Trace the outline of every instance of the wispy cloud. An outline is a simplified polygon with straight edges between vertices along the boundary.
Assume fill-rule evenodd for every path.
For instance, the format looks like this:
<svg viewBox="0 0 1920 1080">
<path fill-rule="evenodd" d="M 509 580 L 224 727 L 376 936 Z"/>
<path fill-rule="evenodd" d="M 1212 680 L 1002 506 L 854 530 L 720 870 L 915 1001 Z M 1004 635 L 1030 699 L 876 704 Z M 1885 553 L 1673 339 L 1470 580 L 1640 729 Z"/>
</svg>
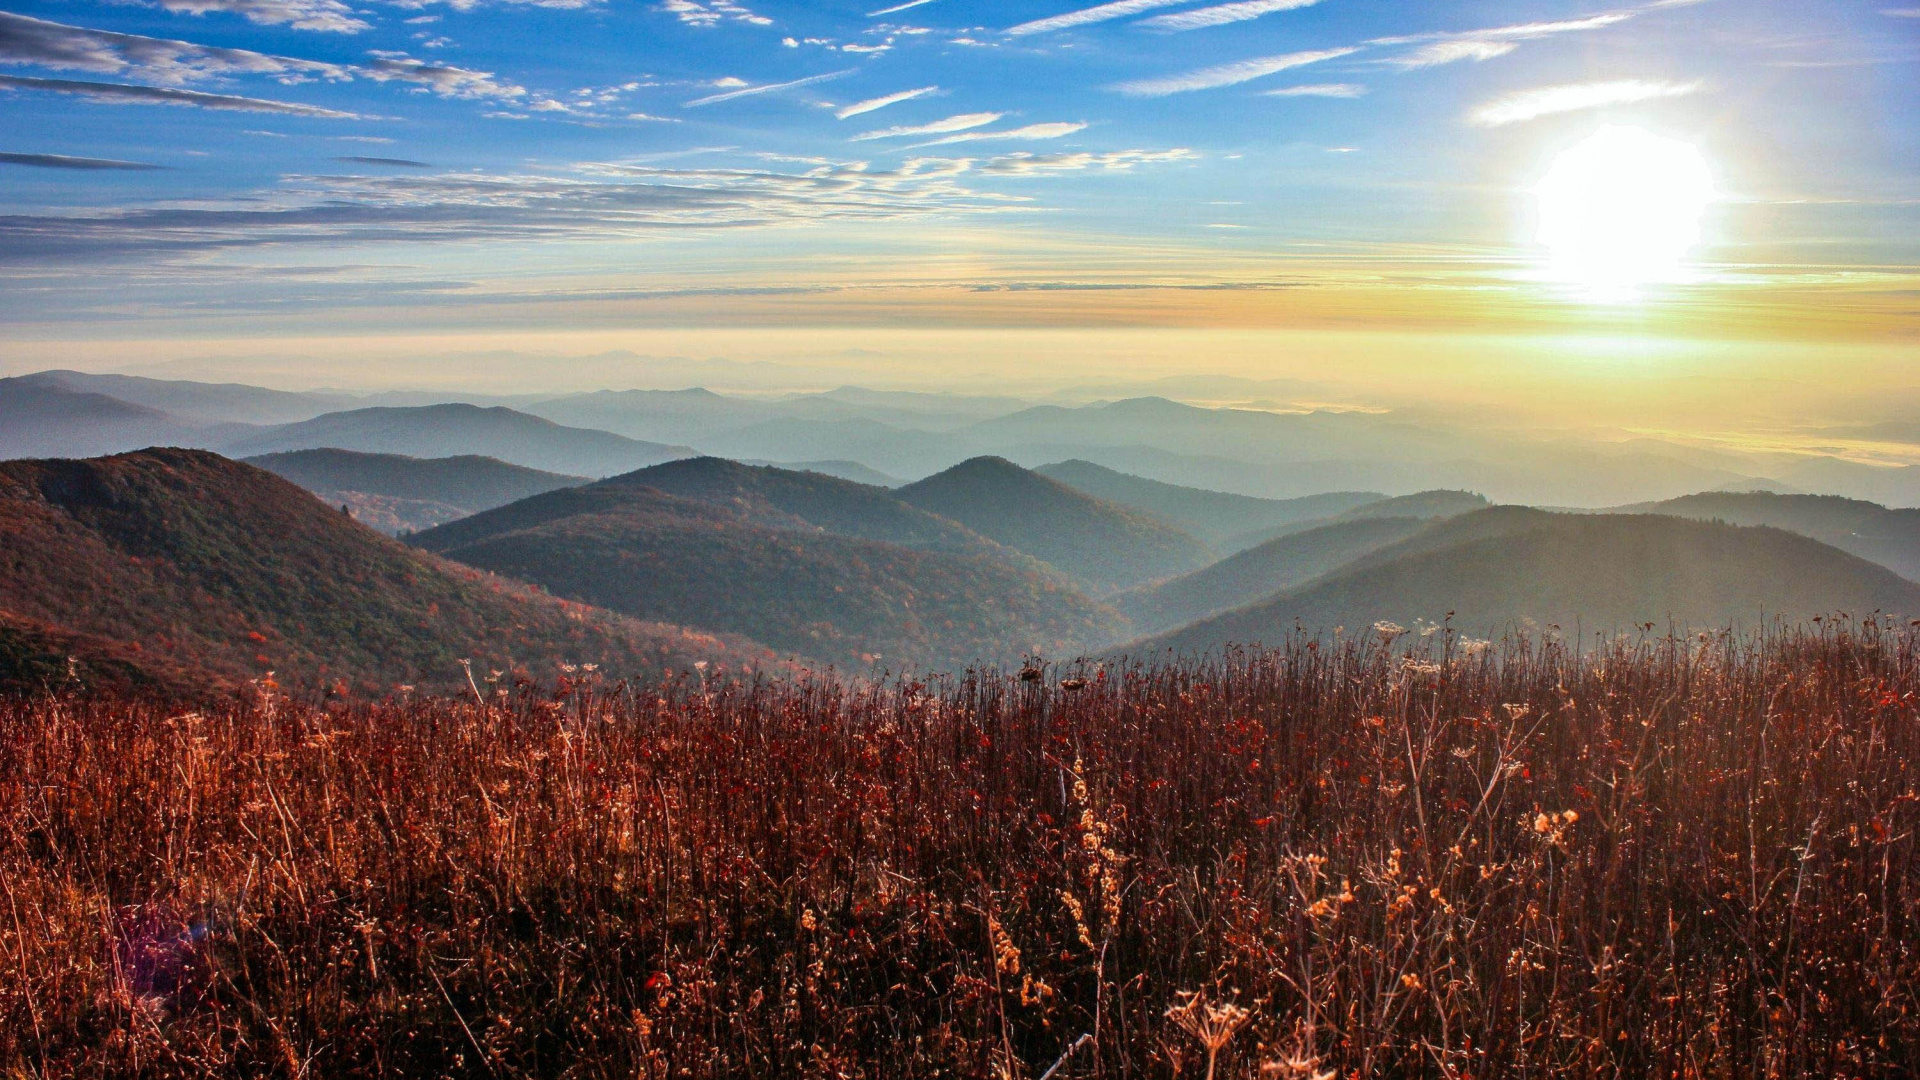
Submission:
<svg viewBox="0 0 1920 1080">
<path fill-rule="evenodd" d="M 1476 108 L 1469 115 L 1469 121 L 1479 126 L 1494 127 L 1527 121 L 1554 114 L 1690 95 L 1700 90 L 1704 84 L 1700 81 L 1682 82 L 1629 79 L 1549 86 L 1511 94 Z"/>
<path fill-rule="evenodd" d="M 783 91 L 820 83 L 840 78 L 852 73 L 853 69 L 839 71 L 780 83 L 746 87 L 696 99 L 684 103 L 684 107 L 699 107 L 747 97 Z"/>
<path fill-rule="evenodd" d="M 17 153 L 0 153 L 0 164 L 8 164 L 44 168 L 83 171 L 151 171 L 164 169 L 164 166 L 130 161 L 49 154 Z"/>
<path fill-rule="evenodd" d="M 663 0 L 659 10 L 675 15 L 682 23 L 703 27 L 710 27 L 725 21 L 731 21 L 760 26 L 770 26 L 774 21 L 730 0 Z"/>
<path fill-rule="evenodd" d="M 867 18 L 875 18 L 900 12 L 935 2 L 935 0 L 909 0 L 907 2 L 888 7 L 877 11 L 867 13 Z"/>
<path fill-rule="evenodd" d="M 1234 62 L 1176 75 L 1131 81 L 1115 85 L 1111 89 L 1134 96 L 1160 96 L 1236 85 L 1282 71 L 1347 56 L 1359 51 L 1356 46 L 1330 49 L 1304 51 Z"/>
<path fill-rule="evenodd" d="M 337 156 L 334 160 L 344 163 L 419 169 L 429 169 L 433 167 L 430 163 L 415 160 L 372 156 L 356 156 Z"/>
<path fill-rule="evenodd" d="M 358 17 L 348 5 L 337 0 L 158 0 L 159 6 L 170 12 L 200 15 L 215 12 L 234 14 L 260 25 L 285 25 L 295 29 L 346 33 L 356 33 L 373 28 L 371 24 Z"/>
<path fill-rule="evenodd" d="M 449 97 L 510 99 L 526 95 L 525 88 L 496 80 L 491 73 L 425 62 L 386 52 L 363 64 L 343 64 L 306 60 L 245 50 L 91 29 L 0 12 L 0 62 L 114 74 L 133 73 L 162 83 L 175 84 L 234 75 L 265 75 L 287 84 L 320 79 L 341 82 L 357 78 L 414 83 Z"/>
<path fill-rule="evenodd" d="M 1346 83 L 1330 83 L 1293 86 L 1273 89 L 1262 92 L 1266 96 L 1291 97 L 1359 98 L 1367 93 L 1367 87 L 1360 84 Z"/>
<path fill-rule="evenodd" d="M 349 66 L 275 56 L 243 49 L 212 47 L 187 42 L 84 28 L 0 11 L 0 62 L 109 74 L 133 72 L 160 82 L 174 84 L 227 75 L 259 74 L 280 77 L 283 81 L 310 78 L 345 80 L 352 77 Z"/>
<path fill-rule="evenodd" d="M 1029 125 L 1019 128 L 993 132 L 973 131 L 949 136 L 918 145 L 923 146 L 935 146 L 978 141 L 1011 140 L 1045 140 L 1059 138 L 1084 130 L 1090 125 L 1085 122 L 1054 122 Z"/>
<path fill-rule="evenodd" d="M 864 100 L 841 108 L 834 113 L 838 119 L 844 120 L 855 116 L 873 112 L 889 106 L 938 92 L 939 86 L 929 86 L 900 92 Z"/>
<path fill-rule="evenodd" d="M 923 125 L 901 126 L 867 132 L 854 136 L 852 141 L 866 141 L 889 138 L 952 133 L 981 127 L 996 122 L 1006 114 L 997 112 L 982 112 L 957 115 Z"/>
<path fill-rule="evenodd" d="M 1130 150 L 1102 153 L 1087 152 L 1041 155 L 1024 152 L 1018 152 L 994 158 L 981 165 L 979 171 L 986 175 L 1001 176 L 1042 176 L 1050 174 L 1090 171 L 1128 171 L 1139 165 L 1165 163 L 1198 159 L 1199 155 L 1186 147 L 1160 151 Z"/>
<path fill-rule="evenodd" d="M 1920 7 L 1907 7 L 1903 8 L 1895 8 L 1881 9 L 1880 14 L 1890 17 L 1903 18 L 1920 18 Z"/>
<path fill-rule="evenodd" d="M 1233 2 L 1152 17 L 1141 21 L 1140 25 L 1162 30 L 1178 32 L 1214 27 L 1258 18 L 1271 13 L 1294 10 L 1315 5 L 1322 0 L 1240 0 Z"/>
<path fill-rule="evenodd" d="M 1127 17 L 1154 9 L 1178 5 L 1188 0 L 1116 0 L 1105 4 L 1023 23 L 1010 28 L 1004 32 L 1011 36 L 1023 36 L 1057 31 Z"/>
<path fill-rule="evenodd" d="M 1444 32 L 1374 39 L 1366 44 L 1379 46 L 1420 45 L 1415 50 L 1387 59 L 1389 64 L 1410 70 L 1466 61 L 1484 61 L 1508 54 L 1517 48 L 1519 42 L 1601 29 L 1623 23 L 1657 8 L 1691 5 L 1701 0 L 1663 0 L 1644 8 L 1613 11 L 1577 19 L 1523 23 L 1462 32 Z"/>
<path fill-rule="evenodd" d="M 117 104 L 147 104 L 187 106 L 223 111 L 237 111 L 328 119 L 365 119 L 358 114 L 308 105 L 248 97 L 208 93 L 176 88 L 100 82 L 0 75 L 0 89 L 41 91 L 79 95 L 99 102 Z"/>
<path fill-rule="evenodd" d="M 1437 66 L 1463 61 L 1487 61 L 1507 54 L 1518 48 L 1518 42 L 1499 40 L 1464 39 L 1431 43 L 1392 59 L 1388 62 L 1405 69 L 1414 69 Z"/>
</svg>

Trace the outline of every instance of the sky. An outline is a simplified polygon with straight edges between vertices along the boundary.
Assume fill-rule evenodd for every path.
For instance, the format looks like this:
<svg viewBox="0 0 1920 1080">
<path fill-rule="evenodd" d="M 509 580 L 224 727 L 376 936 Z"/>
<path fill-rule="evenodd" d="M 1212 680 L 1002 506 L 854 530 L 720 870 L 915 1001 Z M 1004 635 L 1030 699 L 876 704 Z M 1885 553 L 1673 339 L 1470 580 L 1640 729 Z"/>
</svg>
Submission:
<svg viewBox="0 0 1920 1080">
<path fill-rule="evenodd" d="M 1553 0 L 919 0 L 392 0 L 0 0 L 0 373 L 54 366 L 178 372 L 318 386 L 460 381 L 476 353 L 523 357 L 483 376 L 492 389 L 645 382 L 647 373 L 568 362 L 610 351 L 794 363 L 866 383 L 982 386 L 1068 375 L 1315 377 L 1360 395 L 1455 392 L 1493 405 L 1524 383 L 1537 403 L 1617 379 L 1742 376 L 1844 386 L 1868 401 L 1920 388 L 1920 11 L 1903 0 L 1652 0 L 1614 5 Z M 1673 273 L 1620 289 L 1572 279 L 1542 233 L 1544 177 L 1621 132 L 1699 163 L 1705 202 Z M 1652 212 L 1625 223 L 1658 239 L 1676 228 Z"/>
</svg>

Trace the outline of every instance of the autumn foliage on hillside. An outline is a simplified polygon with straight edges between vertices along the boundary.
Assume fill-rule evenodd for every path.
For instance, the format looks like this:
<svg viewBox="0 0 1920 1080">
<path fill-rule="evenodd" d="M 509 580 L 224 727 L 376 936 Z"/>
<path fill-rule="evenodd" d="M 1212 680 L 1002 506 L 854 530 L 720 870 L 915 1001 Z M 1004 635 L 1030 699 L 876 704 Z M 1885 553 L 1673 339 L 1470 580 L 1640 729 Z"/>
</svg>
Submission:
<svg viewBox="0 0 1920 1080">
<path fill-rule="evenodd" d="M 778 663 L 768 650 L 737 639 L 626 619 L 540 595 L 532 589 L 413 550 L 375 533 L 264 470 L 196 450 L 155 449 L 100 459 L 0 462 L 0 690 L 61 685 L 65 664 L 54 638 L 68 644 L 86 682 L 91 670 L 133 673 L 116 681 L 231 687 L 274 671 L 285 685 L 348 685 L 385 691 L 398 683 L 462 686 L 462 659 L 485 671 L 552 671 L 554 663 L 592 661 L 625 674 L 649 675 L 704 659 L 737 667 Z"/>
<path fill-rule="evenodd" d="M 1742 640 L 1714 636 L 1623 641 L 1582 656 L 1555 642 L 1493 645 L 1379 632 L 1169 667 L 1051 667 L 930 684 L 716 681 L 704 672 L 648 687 L 603 683 L 576 670 L 548 689 L 500 687 L 492 696 L 310 705 L 265 692 L 227 708 L 185 713 L 135 701 L 43 699 L 0 707 L 0 1071 L 51 1076 L 1023 1077 L 1901 1077 L 1920 1069 L 1920 639 L 1872 620 Z"/>
</svg>

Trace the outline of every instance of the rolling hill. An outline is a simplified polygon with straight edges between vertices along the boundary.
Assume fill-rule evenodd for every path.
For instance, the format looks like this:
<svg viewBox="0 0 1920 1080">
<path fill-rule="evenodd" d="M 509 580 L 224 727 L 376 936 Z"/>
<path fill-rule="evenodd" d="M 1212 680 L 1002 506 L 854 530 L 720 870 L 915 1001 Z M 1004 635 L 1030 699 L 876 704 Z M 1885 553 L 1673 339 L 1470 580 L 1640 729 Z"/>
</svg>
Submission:
<svg viewBox="0 0 1920 1080">
<path fill-rule="evenodd" d="M 1751 491 L 1747 492 L 1712 492 L 1621 508 L 1614 512 L 1664 514 L 1701 520 L 1717 520 L 1738 525 L 1766 525 L 1807 536 L 1892 569 L 1909 580 L 1920 581 L 1920 509 L 1889 509 L 1875 503 L 1841 497 Z"/>
<path fill-rule="evenodd" d="M 341 681 L 380 690 L 402 682 L 450 687 L 464 684 L 458 660 L 470 657 L 478 668 L 551 674 L 557 662 L 597 662 L 616 673 L 646 675 L 704 658 L 742 665 L 773 663 L 772 655 L 751 643 L 634 621 L 559 602 L 408 548 L 362 527 L 293 484 L 260 469 L 200 451 L 166 449 L 88 460 L 29 460 L 0 464 L 0 609 L 24 656 L 62 647 L 60 642 L 101 642 L 82 662 L 136 666 L 156 680 L 191 680 L 216 689 L 275 671 L 282 681 L 305 686 Z"/>
<path fill-rule="evenodd" d="M 347 505 L 356 519 L 388 534 L 418 531 L 554 489 L 588 483 L 588 478 L 546 472 L 475 455 L 428 459 L 327 448 L 250 457 L 247 462 L 293 481 L 332 505 Z"/>
<path fill-rule="evenodd" d="M 980 660 L 1015 661 L 1030 650 L 1069 655 L 1123 636 L 1125 621 L 1043 568 L 1032 568 L 957 526 L 896 503 L 890 516 L 879 491 L 871 519 L 851 514 L 832 494 L 849 495 L 855 504 L 873 490 L 824 477 L 701 459 L 578 488 L 547 493 L 421 534 L 412 542 L 456 560 L 539 584 L 557 594 L 640 617 L 741 634 L 805 657 L 862 668 L 880 658 L 891 666 L 954 667 Z M 702 494 L 691 499 L 641 482 L 648 477 Z M 825 529 L 803 514 L 862 531 L 865 539 Z M 922 548 L 875 538 L 886 534 L 921 542 Z"/>
<path fill-rule="evenodd" d="M 1000 458 L 981 456 L 893 492 L 905 502 L 960 523 L 1001 544 L 1032 555 L 1104 594 L 1188 572 L 1212 560 L 1210 551 L 1198 538 L 1161 518 L 1093 496 Z"/>
<path fill-rule="evenodd" d="M 1920 587 L 1864 559 L 1792 533 L 1652 515 L 1575 515 L 1504 506 L 1439 523 L 1308 585 L 1128 646 L 1127 652 L 1198 652 L 1232 643 L 1280 640 L 1298 624 L 1316 632 L 1342 627 L 1355 634 L 1383 619 L 1408 627 L 1441 621 L 1451 612 L 1453 626 L 1470 635 L 1497 635 L 1515 627 L 1558 625 L 1566 634 L 1622 631 L 1648 621 L 1660 627 L 1756 627 L 1769 618 L 1803 619 L 1835 612 L 1920 612 Z"/>
<path fill-rule="evenodd" d="M 31 377 L 0 379 L 0 458 L 82 457 L 158 444 L 210 445 L 235 429 L 213 430 L 184 421 L 159 409 L 130 403 L 101 393 L 75 389 Z"/>
<path fill-rule="evenodd" d="M 62 370 L 49 370 L 18 377 L 20 383 L 104 395 L 130 404 L 160 411 L 185 423 L 209 426 L 232 423 L 266 425 L 296 422 L 354 405 L 355 399 L 345 394 L 288 392 L 235 383 L 210 383 Z"/>
<path fill-rule="evenodd" d="M 415 407 L 373 407 L 325 414 L 303 422 L 275 426 L 223 444 L 220 449 L 231 456 L 248 457 L 298 450 L 330 448 L 427 458 L 479 455 L 542 471 L 601 478 L 694 454 L 685 447 L 638 441 L 605 431 L 567 427 L 502 406 L 484 407 L 467 404 L 443 404 Z"/>
<path fill-rule="evenodd" d="M 1362 492 L 1339 492 L 1281 500 L 1260 498 L 1178 485 L 1131 475 L 1084 460 L 1070 460 L 1039 467 L 1034 471 L 1096 497 L 1157 515 L 1191 532 L 1218 551 L 1233 550 L 1227 542 L 1239 535 L 1334 516 L 1386 498 L 1382 494 Z"/>
<path fill-rule="evenodd" d="M 1230 551 L 1251 548 L 1275 539 L 1327 524 L 1372 519 L 1411 518 L 1422 520 L 1442 520 L 1486 509 L 1492 504 L 1483 496 L 1467 491 L 1433 490 L 1369 502 L 1328 518 L 1257 530 L 1232 537 L 1223 546 Z"/>
<path fill-rule="evenodd" d="M 1173 580 L 1121 594 L 1111 602 L 1144 634 L 1158 633 L 1303 584 L 1346 565 L 1378 549 L 1403 540 L 1427 526 L 1417 518 L 1364 518 L 1335 523 L 1280 537 Z"/>
</svg>

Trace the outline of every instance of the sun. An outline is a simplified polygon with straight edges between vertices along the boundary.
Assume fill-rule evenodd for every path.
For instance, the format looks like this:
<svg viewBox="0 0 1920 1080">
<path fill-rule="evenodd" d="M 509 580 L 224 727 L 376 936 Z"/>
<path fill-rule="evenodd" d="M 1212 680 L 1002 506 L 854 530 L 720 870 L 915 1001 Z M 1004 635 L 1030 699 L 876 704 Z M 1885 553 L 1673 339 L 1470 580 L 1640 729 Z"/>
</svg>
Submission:
<svg viewBox="0 0 1920 1080">
<path fill-rule="evenodd" d="M 1695 146 L 1634 127 L 1609 125 L 1558 155 L 1534 189 L 1538 213 L 1537 240 L 1547 251 L 1547 276 L 1595 302 L 1618 303 L 1637 300 L 1648 285 L 1689 280 L 1689 257 L 1701 240 L 1704 215 L 1715 197 L 1712 177 L 1704 156 Z"/>
</svg>

